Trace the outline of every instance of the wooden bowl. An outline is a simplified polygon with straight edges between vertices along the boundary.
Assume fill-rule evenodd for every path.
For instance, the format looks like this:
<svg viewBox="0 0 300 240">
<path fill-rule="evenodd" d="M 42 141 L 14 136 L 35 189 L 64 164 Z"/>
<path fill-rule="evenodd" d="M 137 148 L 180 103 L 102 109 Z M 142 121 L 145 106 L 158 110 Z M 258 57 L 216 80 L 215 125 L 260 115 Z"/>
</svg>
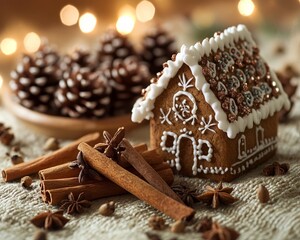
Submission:
<svg viewBox="0 0 300 240">
<path fill-rule="evenodd" d="M 2 95 L 2 101 L 7 110 L 8 110 L 24 123 L 38 133 L 57 138 L 68 139 L 72 139 L 77 138 L 83 135 L 88 133 L 97 131 L 101 132 L 104 130 L 108 131 L 112 133 L 116 131 L 119 127 L 123 126 L 128 131 L 138 127 L 139 125 L 132 122 L 130 114 L 122 115 L 113 117 L 109 117 L 97 120 L 81 119 L 74 119 L 66 117 L 57 116 L 49 115 L 37 112 L 26 108 L 15 102 L 11 93 L 7 88 L 3 88 Z"/>
</svg>

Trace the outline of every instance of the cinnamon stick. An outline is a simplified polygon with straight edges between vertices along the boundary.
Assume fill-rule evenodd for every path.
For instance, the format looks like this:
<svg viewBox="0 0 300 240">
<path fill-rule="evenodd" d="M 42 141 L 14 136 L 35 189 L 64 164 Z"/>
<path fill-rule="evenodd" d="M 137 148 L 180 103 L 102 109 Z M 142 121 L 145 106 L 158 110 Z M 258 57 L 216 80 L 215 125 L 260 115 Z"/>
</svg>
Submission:
<svg viewBox="0 0 300 240">
<path fill-rule="evenodd" d="M 128 140 L 124 138 L 121 143 L 121 146 L 125 148 L 125 149 L 122 153 L 122 154 L 126 159 L 143 177 L 148 183 L 158 190 L 177 201 L 183 203 L 181 199 L 178 196 L 168 185 L 147 162 L 140 153 L 137 152 L 132 146 Z"/>
<path fill-rule="evenodd" d="M 76 196 L 83 192 L 86 200 L 93 200 L 101 198 L 119 195 L 127 193 L 127 191 L 122 188 L 114 183 L 107 179 L 100 181 L 92 183 L 88 183 L 80 184 L 78 183 L 78 179 L 70 178 L 71 179 L 53 180 L 48 180 L 42 181 L 48 186 L 43 186 L 47 189 L 43 191 L 42 198 L 44 201 L 52 205 L 58 205 L 62 200 L 67 198 L 68 194 L 71 192 Z M 172 183 L 174 178 L 172 170 L 170 168 L 161 170 L 158 173 L 164 180 L 170 184 Z M 58 186 L 62 186 L 59 188 L 51 188 Z M 52 181 L 52 183 L 47 183 L 47 181 Z M 65 185 L 68 186 L 61 187 Z"/>
<path fill-rule="evenodd" d="M 180 220 L 184 219 L 189 220 L 194 216 L 195 212 L 192 208 L 186 206 L 163 193 L 158 190 L 140 178 L 123 168 L 115 162 L 108 158 L 103 154 L 99 152 L 85 143 L 81 143 L 78 147 L 79 150 L 83 152 L 86 161 L 90 166 L 101 174 L 109 179 L 120 187 L 123 188 L 140 199 L 146 202 L 155 208 L 161 211 L 172 218 L 176 220 Z"/>
<path fill-rule="evenodd" d="M 78 177 L 80 170 L 80 168 L 71 168 L 69 167 L 70 163 L 67 163 L 63 164 L 49 168 L 44 169 L 40 171 L 38 173 L 41 180 L 48 179 L 58 179 L 63 178 Z M 77 180 L 78 182 L 78 179 Z"/>
<path fill-rule="evenodd" d="M 75 159 L 78 152 L 77 147 L 79 143 L 84 142 L 89 143 L 87 144 L 93 145 L 100 141 L 101 137 L 99 133 L 88 134 L 74 141 L 68 145 L 50 154 L 39 157 L 33 160 L 16 165 L 12 167 L 7 168 L 2 171 L 2 176 L 6 182 L 12 181 L 16 179 L 20 178 L 24 176 L 33 174 L 43 169 L 55 166 L 61 164 L 69 162 Z"/>
<path fill-rule="evenodd" d="M 40 184 L 41 190 L 44 191 L 46 190 L 59 188 L 70 187 L 79 185 L 92 184 L 97 183 L 100 181 L 94 180 L 90 180 L 86 182 L 82 183 L 78 183 L 78 178 L 77 176 L 67 177 L 62 176 L 56 179 L 43 179 Z M 155 171 L 156 171 L 161 175 L 164 180 L 166 176 L 163 176 L 159 173 L 165 170 L 171 169 L 168 163 L 164 162 L 165 163 L 157 164 L 152 166 Z M 137 171 L 131 168 L 127 170 L 137 175 L 139 175 L 139 177 L 141 177 Z M 173 182 L 171 182 L 172 178 L 168 176 L 167 180 L 170 182 L 166 182 L 169 184 Z"/>
<path fill-rule="evenodd" d="M 77 168 L 73 168 L 73 169 L 69 167 L 69 163 L 65 163 L 65 164 L 60 165 L 49 168 L 44 169 L 40 171 L 39 172 L 39 176 L 41 180 L 48 179 L 52 179 L 67 178 L 79 176 L 78 175 L 81 169 Z M 162 163 L 163 161 L 162 157 L 159 155 L 155 149 L 151 150 L 148 150 L 142 153 L 141 154 L 150 165 L 154 165 Z M 123 168 L 127 168 L 131 165 L 124 159 L 119 163 Z M 139 146 L 134 146 L 134 149 L 138 149 L 139 151 L 145 149 L 140 147 L 142 145 L 137 145 Z M 145 146 L 144 143 L 143 146 Z"/>
</svg>

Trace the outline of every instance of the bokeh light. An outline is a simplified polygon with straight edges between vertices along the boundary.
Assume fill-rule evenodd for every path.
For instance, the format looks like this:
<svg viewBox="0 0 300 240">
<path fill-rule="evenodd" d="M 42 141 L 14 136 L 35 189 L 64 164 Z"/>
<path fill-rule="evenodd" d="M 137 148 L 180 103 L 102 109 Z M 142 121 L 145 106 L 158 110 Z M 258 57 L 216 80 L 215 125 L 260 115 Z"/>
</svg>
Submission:
<svg viewBox="0 0 300 240">
<path fill-rule="evenodd" d="M 79 24 L 80 30 L 84 33 L 88 33 L 92 32 L 95 28 L 97 23 L 97 20 L 95 16 L 91 13 L 86 13 L 82 15 L 79 20 Z"/>
<path fill-rule="evenodd" d="M 31 32 L 27 34 L 24 39 L 24 45 L 25 49 L 29 52 L 36 52 L 39 48 L 41 44 L 41 40 L 38 34 L 34 33 L 35 32 Z"/>
<path fill-rule="evenodd" d="M 126 5 L 120 9 L 119 13 L 119 17 L 116 24 L 116 28 L 118 32 L 124 35 L 131 33 L 135 25 L 135 9 L 132 7 L 128 5 Z"/>
<path fill-rule="evenodd" d="M 75 6 L 71 5 L 67 5 L 63 7 L 60 12 L 60 17 L 61 21 L 64 25 L 69 26 L 75 25 L 78 21 L 79 17 L 79 12 L 77 8 Z"/>
<path fill-rule="evenodd" d="M 255 7 L 255 6 L 252 0 L 240 0 L 238 4 L 238 9 L 239 13 L 243 16 L 249 16 L 253 14 Z"/>
<path fill-rule="evenodd" d="M 3 78 L 0 74 L 0 90 L 3 84 Z"/>
<path fill-rule="evenodd" d="M 15 39 L 11 38 L 6 38 L 2 40 L 0 47 L 2 52 L 6 55 L 10 55 L 16 52 L 17 48 L 17 43 Z"/>
<path fill-rule="evenodd" d="M 152 20 L 155 14 L 155 7 L 151 2 L 144 0 L 137 5 L 136 10 L 136 15 L 137 19 L 141 22 L 146 22 Z"/>
</svg>

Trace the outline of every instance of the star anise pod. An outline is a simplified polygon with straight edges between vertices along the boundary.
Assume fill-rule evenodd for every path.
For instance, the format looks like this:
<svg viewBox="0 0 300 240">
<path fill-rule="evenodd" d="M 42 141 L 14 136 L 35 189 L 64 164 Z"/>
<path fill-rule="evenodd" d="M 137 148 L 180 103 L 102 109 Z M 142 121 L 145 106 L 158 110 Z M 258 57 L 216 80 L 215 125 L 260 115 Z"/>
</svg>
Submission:
<svg viewBox="0 0 300 240">
<path fill-rule="evenodd" d="M 78 154 L 77 159 L 70 164 L 69 167 L 73 168 L 77 168 L 77 167 L 81 168 L 81 170 L 78 177 L 79 183 L 85 182 L 86 181 L 92 179 L 100 181 L 103 180 L 103 177 L 96 171 L 87 164 L 84 158 L 84 156 L 82 152 L 80 151 Z"/>
<path fill-rule="evenodd" d="M 63 211 L 60 210 L 60 211 L 53 212 L 49 211 L 41 213 L 36 216 L 32 219 L 30 220 L 32 224 L 39 228 L 43 228 L 47 230 L 58 230 L 64 227 L 64 225 L 70 220 L 63 216 Z"/>
<path fill-rule="evenodd" d="M 126 150 L 122 147 L 120 145 L 125 135 L 125 131 L 124 127 L 120 127 L 114 135 L 113 137 L 106 131 L 103 132 L 103 135 L 106 142 L 105 144 L 101 143 L 97 144 L 94 148 L 107 156 L 117 162 L 120 160 L 122 151 Z M 81 183 L 90 179 L 99 180 L 99 181 L 103 180 L 102 176 L 96 171 L 87 164 L 84 158 L 83 152 L 79 152 L 77 159 L 70 164 L 69 167 L 74 168 L 81 168 L 81 170 L 78 177 L 80 183 Z"/>
<path fill-rule="evenodd" d="M 122 141 L 125 135 L 125 131 L 124 127 L 120 127 L 114 135 L 113 137 L 106 131 L 103 132 L 103 135 L 106 142 L 107 146 L 104 151 L 104 154 L 108 157 L 118 162 L 120 159 L 122 151 L 126 150 L 125 149 L 125 148 L 120 146 L 120 144 Z"/>
<path fill-rule="evenodd" d="M 91 202 L 87 200 L 86 201 L 83 197 L 84 192 L 80 193 L 76 200 L 73 193 L 72 192 L 68 195 L 68 199 L 63 200 L 61 203 L 60 209 L 66 211 L 67 214 L 82 213 L 84 210 L 84 208 L 88 208 L 91 206 Z"/>
<path fill-rule="evenodd" d="M 157 234 L 149 232 L 147 232 L 145 233 L 148 239 L 151 240 L 161 240 L 160 236 Z"/>
<path fill-rule="evenodd" d="M 232 196 L 231 193 L 233 190 L 233 188 L 228 187 L 224 187 L 223 189 L 222 182 L 220 182 L 216 188 L 214 188 L 211 186 L 206 186 L 206 190 L 202 194 L 197 196 L 197 199 L 211 205 L 214 209 L 219 207 L 221 204 L 225 205 L 234 203 L 234 202 L 238 200 Z"/>
<path fill-rule="evenodd" d="M 290 167 L 288 163 L 283 163 L 281 164 L 277 162 L 275 162 L 271 164 L 266 166 L 263 170 L 263 175 L 266 176 L 276 176 L 283 175 L 287 173 Z"/>
<path fill-rule="evenodd" d="M 206 240 L 235 240 L 239 237 L 239 233 L 233 229 L 228 227 L 222 226 L 216 222 L 213 222 L 210 230 L 203 232 L 202 237 Z"/>
<path fill-rule="evenodd" d="M 195 231 L 197 232 L 201 232 L 201 233 L 205 232 L 209 230 L 211 230 L 212 226 L 212 224 L 213 222 L 211 217 L 205 217 L 201 219 L 200 219 L 198 223 L 195 226 Z"/>
<path fill-rule="evenodd" d="M 194 189 L 190 188 L 186 182 L 180 182 L 180 183 L 173 186 L 172 185 L 172 189 L 179 197 L 187 206 L 191 206 L 196 202 L 198 202 L 197 195 L 197 189 Z"/>
</svg>

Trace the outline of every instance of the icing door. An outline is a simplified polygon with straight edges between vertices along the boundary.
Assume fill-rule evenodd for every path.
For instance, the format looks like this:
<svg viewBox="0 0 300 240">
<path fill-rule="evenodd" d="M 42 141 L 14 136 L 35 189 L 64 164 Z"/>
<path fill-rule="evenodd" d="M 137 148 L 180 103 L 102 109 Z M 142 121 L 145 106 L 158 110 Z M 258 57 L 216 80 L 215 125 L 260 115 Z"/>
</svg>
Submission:
<svg viewBox="0 0 300 240">
<path fill-rule="evenodd" d="M 192 166 L 188 166 L 188 163 L 190 163 L 190 160 L 188 159 L 193 159 L 193 162 L 197 161 L 197 144 L 195 138 L 184 133 L 185 134 L 182 134 L 178 137 L 177 148 L 175 157 L 176 167 L 177 170 L 181 170 L 183 168 L 188 168 L 192 169 Z"/>
</svg>

